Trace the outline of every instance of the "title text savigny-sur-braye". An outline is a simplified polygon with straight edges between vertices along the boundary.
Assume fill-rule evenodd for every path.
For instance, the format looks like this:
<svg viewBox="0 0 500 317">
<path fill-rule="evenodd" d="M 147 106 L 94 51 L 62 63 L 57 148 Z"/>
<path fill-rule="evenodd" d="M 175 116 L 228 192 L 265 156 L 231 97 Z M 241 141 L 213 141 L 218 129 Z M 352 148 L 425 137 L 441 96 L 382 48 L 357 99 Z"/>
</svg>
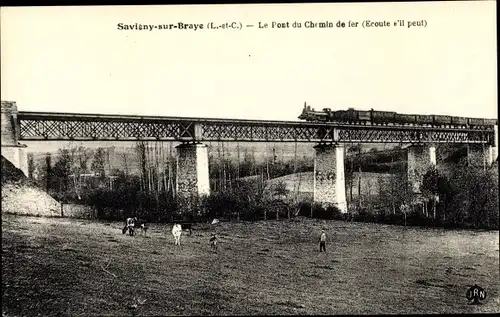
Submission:
<svg viewBox="0 0 500 317">
<path fill-rule="evenodd" d="M 132 23 L 134 24 L 118 23 L 117 27 L 118 30 L 138 31 L 169 30 L 177 29 L 184 30 L 194 30 L 194 31 L 207 29 L 211 30 L 224 29 L 242 29 L 244 25 L 240 22 L 226 22 L 218 24 L 213 22 L 209 22 L 205 24 L 189 23 L 178 22 L 174 24 L 150 24 Z M 351 28 L 355 28 L 360 26 L 359 22 L 355 21 L 350 21 L 344 22 L 340 20 L 336 22 L 329 21 L 315 22 L 311 21 L 299 22 L 278 22 L 274 21 L 270 22 L 259 22 L 255 25 L 251 24 L 244 24 L 248 28 L 256 27 L 260 29 L 266 29 L 270 28 L 275 29 L 300 28 L 343 28 L 347 27 Z M 362 28 L 383 27 L 389 27 L 393 26 L 398 27 L 424 27 L 428 24 L 425 20 L 417 21 L 412 21 L 398 20 L 391 23 L 390 21 L 380 21 L 364 20 L 361 24 Z"/>
</svg>

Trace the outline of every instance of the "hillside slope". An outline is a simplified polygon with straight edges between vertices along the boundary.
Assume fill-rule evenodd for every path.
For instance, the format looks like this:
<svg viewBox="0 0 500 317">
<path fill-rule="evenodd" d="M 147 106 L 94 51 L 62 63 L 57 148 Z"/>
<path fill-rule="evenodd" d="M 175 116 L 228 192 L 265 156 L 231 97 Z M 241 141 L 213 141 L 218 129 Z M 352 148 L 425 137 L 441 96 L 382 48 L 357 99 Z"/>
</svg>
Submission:
<svg viewBox="0 0 500 317">
<path fill-rule="evenodd" d="M 313 180 L 313 172 L 300 173 L 292 174 L 268 180 L 270 185 L 282 182 L 286 185 L 287 190 L 291 192 L 298 189 L 298 191 L 302 193 L 309 193 L 312 195 L 314 183 Z M 375 173 L 363 172 L 361 175 L 361 194 L 365 196 L 370 195 L 379 195 L 379 182 L 387 181 L 390 176 L 392 175 L 383 173 Z M 355 172 L 353 174 L 354 183 L 353 181 L 353 197 L 357 197 L 358 193 L 358 177 L 359 173 Z M 348 192 L 347 183 L 346 185 L 346 193 Z"/>
<path fill-rule="evenodd" d="M 60 204 L 52 197 L 42 190 L 30 184 L 30 183 L 24 174 L 12 164 L 2 156 L 1 169 L 2 180 L 1 199 L 2 213 L 7 213 L 40 216 L 56 216 L 60 215 Z"/>
<path fill-rule="evenodd" d="M 283 176 L 271 179 L 266 182 L 269 189 L 279 183 L 284 183 L 288 192 L 288 198 L 295 198 L 295 192 L 297 200 L 309 200 L 313 199 L 314 184 L 313 177 L 313 172 L 303 172 Z M 380 195 L 380 183 L 388 182 L 392 174 L 382 173 L 376 173 L 364 172 L 360 175 L 357 171 L 353 173 L 352 194 L 352 199 L 357 200 L 359 192 L 365 199 L 368 197 Z M 349 185 L 346 181 L 346 196 L 351 197 L 351 190 Z M 249 177 L 241 178 L 241 180 L 257 180 L 258 176 L 251 176 Z M 358 192 L 358 178 L 360 176 L 360 189 Z"/>
</svg>

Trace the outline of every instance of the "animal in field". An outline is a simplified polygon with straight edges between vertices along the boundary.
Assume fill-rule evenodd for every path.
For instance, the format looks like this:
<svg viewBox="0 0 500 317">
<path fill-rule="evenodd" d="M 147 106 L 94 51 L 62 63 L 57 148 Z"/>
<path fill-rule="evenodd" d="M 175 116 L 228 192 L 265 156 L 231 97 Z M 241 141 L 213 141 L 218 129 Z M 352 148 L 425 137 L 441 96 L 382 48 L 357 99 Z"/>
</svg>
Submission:
<svg viewBox="0 0 500 317">
<path fill-rule="evenodd" d="M 192 232 L 192 224 L 190 223 L 185 223 L 181 224 L 181 229 L 184 230 L 189 230 L 189 233 L 191 236 Z"/>
<path fill-rule="evenodd" d="M 149 229 L 147 222 L 143 220 L 135 218 L 137 219 L 135 223 L 135 227 L 133 228 L 139 228 L 144 234 L 145 235 L 147 234 L 147 230 Z"/>
<path fill-rule="evenodd" d="M 126 234 L 128 230 L 130 236 L 136 235 L 135 234 L 135 229 L 141 229 L 141 230 L 145 236 L 147 233 L 148 228 L 147 223 L 143 220 L 141 220 L 136 217 L 129 217 L 131 218 L 127 218 L 125 226 L 122 230 L 122 234 Z"/>
<path fill-rule="evenodd" d="M 172 230 L 172 234 L 174 237 L 174 245 L 178 245 L 179 247 L 181 246 L 180 242 L 180 238 L 182 233 L 182 228 L 181 224 L 174 224 Z"/>
<path fill-rule="evenodd" d="M 193 223 L 187 221 L 179 220 L 174 220 L 174 222 L 180 226 L 181 226 L 181 230 L 185 231 L 189 231 L 189 233 L 191 236 L 192 232 Z"/>
</svg>

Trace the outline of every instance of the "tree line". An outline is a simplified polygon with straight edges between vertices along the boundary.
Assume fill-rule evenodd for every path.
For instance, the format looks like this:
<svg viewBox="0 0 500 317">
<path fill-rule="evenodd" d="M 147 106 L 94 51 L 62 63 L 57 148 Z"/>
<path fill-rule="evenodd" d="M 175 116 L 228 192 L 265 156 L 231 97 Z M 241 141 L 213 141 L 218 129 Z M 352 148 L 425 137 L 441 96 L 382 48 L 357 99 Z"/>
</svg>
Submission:
<svg viewBox="0 0 500 317">
<path fill-rule="evenodd" d="M 432 225 L 455 227 L 498 228 L 498 165 L 485 170 L 468 165 L 466 161 L 459 162 L 448 174 L 434 168 L 428 171 L 421 187 L 421 203 L 411 205 L 416 199 L 407 178 L 405 164 L 397 155 L 364 155 L 360 145 L 347 146 L 348 157 L 345 164 L 346 190 L 350 219 L 358 221 L 371 221 L 402 224 Z M 153 221 L 168 221 L 181 216 L 183 206 L 179 206 L 176 199 L 176 158 L 172 145 L 159 142 L 138 142 L 133 148 L 115 154 L 108 148 L 91 149 L 80 146 L 60 149 L 56 155 L 49 153 L 35 160 L 33 155 L 29 156 L 29 175 L 39 186 L 43 187 L 54 197 L 62 202 L 87 204 L 96 207 L 98 218 L 120 220 L 127 215 L 135 214 Z M 298 198 L 301 182 L 299 173 L 292 190 L 287 189 L 284 183 L 267 184 L 270 179 L 294 173 L 314 171 L 313 160 L 296 154 L 290 161 L 274 155 L 268 155 L 258 162 L 255 151 L 244 148 L 231 153 L 224 151 L 224 146 L 209 150 L 209 168 L 212 194 L 200 201 L 200 209 L 205 217 L 224 217 L 241 220 L 287 218 L 299 215 L 324 218 L 346 218 L 332 207 L 328 210 L 306 199 Z M 388 178 L 378 180 L 378 195 L 365 196 L 360 190 L 364 172 L 377 172 L 372 166 L 387 165 Z M 120 158 L 119 166 L 115 166 L 112 156 Z M 358 189 L 357 198 L 353 197 L 353 187 Z M 412 206 L 404 212 L 401 207 L 406 204 Z M 79 175 L 97 173 L 92 178 Z"/>
<path fill-rule="evenodd" d="M 176 199 L 177 194 L 175 185 L 176 173 L 176 156 L 172 145 L 161 142 L 137 142 L 133 148 L 117 153 L 111 148 L 100 148 L 92 149 L 81 146 L 71 146 L 59 149 L 57 153 L 48 153 L 35 159 L 34 155 L 30 154 L 28 160 L 29 177 L 35 179 L 35 183 L 61 202 L 85 204 L 93 206 L 97 209 L 99 218 L 120 219 L 127 215 L 136 214 L 154 221 L 166 221 L 181 213 L 182 206 L 178 206 Z M 239 149 L 237 157 L 232 156 L 221 147 L 209 152 L 209 169 L 213 196 L 206 199 L 205 205 L 223 197 L 234 195 L 246 188 L 255 188 L 249 183 L 261 188 L 266 180 L 300 171 L 312 170 L 312 164 L 304 157 L 298 158 L 292 163 L 276 157 L 266 157 L 260 163 L 256 158 L 255 150 Z M 111 162 L 116 158 L 120 159 L 119 167 Z M 256 177 L 242 182 L 243 178 Z M 255 193 L 249 192 L 247 196 Z"/>
</svg>

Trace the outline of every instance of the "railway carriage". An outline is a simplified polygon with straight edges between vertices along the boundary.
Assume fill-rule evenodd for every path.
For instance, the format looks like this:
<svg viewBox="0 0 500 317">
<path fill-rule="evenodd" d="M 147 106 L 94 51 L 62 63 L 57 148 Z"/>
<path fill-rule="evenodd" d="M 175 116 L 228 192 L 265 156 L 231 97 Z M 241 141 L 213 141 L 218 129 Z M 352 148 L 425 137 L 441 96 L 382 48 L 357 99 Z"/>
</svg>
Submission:
<svg viewBox="0 0 500 317">
<path fill-rule="evenodd" d="M 433 116 L 423 115 L 416 115 L 414 116 L 415 120 L 415 123 L 420 125 L 431 126 L 434 124 L 434 120 Z"/>
<path fill-rule="evenodd" d="M 411 125 L 415 123 L 415 115 L 407 114 L 403 114 L 395 113 L 394 117 L 394 121 L 396 124 L 405 125 Z"/>
<path fill-rule="evenodd" d="M 463 117 L 453 116 L 451 118 L 451 125 L 455 125 L 465 127 L 469 124 L 468 123 L 467 118 Z"/>
<path fill-rule="evenodd" d="M 468 118 L 468 125 L 471 126 L 480 126 L 485 125 L 485 121 L 484 119 L 476 118 Z"/>
<path fill-rule="evenodd" d="M 433 122 L 435 126 L 447 126 L 451 125 L 452 118 L 451 116 L 439 115 L 433 115 Z"/>
<path fill-rule="evenodd" d="M 484 125 L 489 126 L 493 126 L 498 125 L 498 120 L 494 119 L 483 119 L 484 121 Z"/>
<path fill-rule="evenodd" d="M 332 113 L 331 114 L 332 121 L 337 121 L 343 123 L 357 122 L 357 119 L 353 113 L 348 110 L 340 110 Z"/>
<path fill-rule="evenodd" d="M 348 108 L 346 111 L 336 112 L 335 113 L 336 116 L 338 116 L 342 117 L 345 122 L 352 123 L 360 123 L 360 121 L 362 121 L 359 116 L 358 111 L 356 111 L 352 108 Z"/>
<path fill-rule="evenodd" d="M 350 117 L 365 124 L 372 122 L 372 120 L 371 111 L 362 111 L 356 110 L 353 108 L 348 109 L 348 110 L 350 114 Z"/>
<path fill-rule="evenodd" d="M 383 124 L 387 125 L 389 123 L 395 124 L 395 118 L 396 112 L 376 111 L 372 110 L 371 112 L 372 116 L 372 122 L 376 124 Z"/>
</svg>

